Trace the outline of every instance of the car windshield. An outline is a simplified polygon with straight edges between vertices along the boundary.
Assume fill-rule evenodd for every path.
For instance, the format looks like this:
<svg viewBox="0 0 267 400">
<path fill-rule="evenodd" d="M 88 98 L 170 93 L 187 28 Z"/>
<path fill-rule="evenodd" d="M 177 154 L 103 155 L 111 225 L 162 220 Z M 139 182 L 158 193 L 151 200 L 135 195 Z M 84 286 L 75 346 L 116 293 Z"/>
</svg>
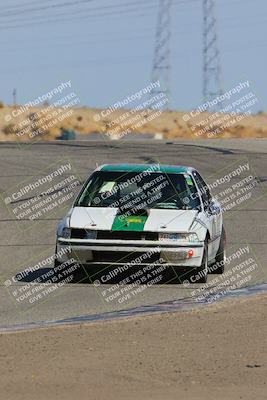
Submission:
<svg viewBox="0 0 267 400">
<path fill-rule="evenodd" d="M 140 211 L 150 209 L 197 209 L 200 205 L 199 199 L 194 182 L 189 174 L 168 174 L 161 172 L 126 172 L 98 171 L 94 173 L 85 186 L 77 200 L 75 205 L 85 207 L 109 207 L 118 208 L 121 213 L 137 213 Z"/>
</svg>

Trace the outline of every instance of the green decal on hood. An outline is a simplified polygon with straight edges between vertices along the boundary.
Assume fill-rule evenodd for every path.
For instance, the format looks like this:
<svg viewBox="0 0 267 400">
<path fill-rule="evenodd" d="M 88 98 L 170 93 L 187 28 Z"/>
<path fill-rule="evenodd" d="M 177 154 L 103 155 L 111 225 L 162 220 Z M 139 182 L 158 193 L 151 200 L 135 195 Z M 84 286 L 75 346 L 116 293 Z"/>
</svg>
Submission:
<svg viewBox="0 0 267 400">
<path fill-rule="evenodd" d="M 133 215 L 129 216 L 125 215 L 117 215 L 114 220 L 112 227 L 112 231 L 139 231 L 139 232 L 144 230 L 144 226 L 147 220 L 148 216 Z"/>
</svg>

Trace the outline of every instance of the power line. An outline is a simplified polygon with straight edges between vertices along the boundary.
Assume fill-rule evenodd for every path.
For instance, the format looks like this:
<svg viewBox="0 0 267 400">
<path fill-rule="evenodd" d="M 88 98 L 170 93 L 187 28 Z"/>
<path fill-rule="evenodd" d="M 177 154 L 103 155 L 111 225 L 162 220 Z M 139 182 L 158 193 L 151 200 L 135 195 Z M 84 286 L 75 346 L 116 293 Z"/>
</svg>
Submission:
<svg viewBox="0 0 267 400">
<path fill-rule="evenodd" d="M 1 16 L 2 17 L 15 15 L 29 13 L 27 12 L 43 11 L 48 9 L 52 9 L 73 6 L 81 4 L 89 3 L 95 0 L 73 0 L 71 1 L 66 1 L 62 3 L 57 4 L 45 5 L 40 7 L 30 8 L 24 8 L 20 10 L 8 11 L 6 13 L 2 13 Z"/>
<path fill-rule="evenodd" d="M 260 20 L 250 23 L 245 20 L 244 21 L 239 23 L 240 18 L 234 17 L 230 18 L 226 18 L 220 19 L 220 26 L 221 30 L 224 28 L 228 30 L 231 29 L 236 29 L 244 27 L 253 26 L 251 27 L 258 26 L 261 24 L 266 24 L 267 19 Z M 184 24 L 179 24 L 179 29 L 172 28 L 172 32 L 175 32 L 175 34 L 183 35 L 189 35 L 192 33 L 196 34 L 201 33 L 201 25 L 197 26 L 198 21 L 191 21 L 190 25 L 189 23 Z M 125 37 L 122 31 L 108 31 L 100 34 L 90 33 L 90 38 L 106 37 L 110 38 L 111 35 L 117 35 Z M 153 36 L 152 32 L 154 28 L 150 27 L 146 24 L 147 25 L 142 27 L 142 32 L 150 32 L 149 36 Z M 73 38 L 73 34 L 68 36 L 66 35 L 57 37 L 53 36 L 53 43 L 55 39 L 61 39 L 67 44 L 65 39 Z M 136 29 L 131 30 L 127 29 L 126 33 L 136 33 Z M 20 43 L 24 43 L 24 40 L 15 40 L 14 45 Z M 0 41 L 0 44 L 10 44 L 10 41 Z M 180 30 L 181 27 L 186 29 L 187 28 L 192 28 L 189 30 Z M 47 35 L 43 38 L 47 43 Z M 227 22 L 233 22 L 233 24 L 227 24 Z M 173 2 L 173 5 L 177 5 L 177 3 Z M 135 37 L 139 39 L 139 35 Z M 226 24 L 222 23 L 226 21 Z M 116 37 L 116 41 L 118 40 Z"/>
<path fill-rule="evenodd" d="M 113 10 L 119 8 L 126 8 L 135 5 L 139 7 L 128 11 L 131 12 L 136 11 L 153 9 L 156 7 L 155 0 L 146 0 L 151 2 L 154 4 L 144 4 L 143 0 L 135 1 L 131 3 L 97 7 L 73 11 L 73 10 L 68 13 L 64 13 L 56 14 L 56 16 L 65 16 L 77 14 L 83 14 L 82 16 L 76 18 L 74 17 L 61 19 L 43 19 L 43 16 L 30 16 L 30 22 L 16 25 L 3 25 L 0 29 L 10 29 L 38 25 L 41 23 L 62 22 L 81 19 L 86 19 L 91 17 L 95 18 L 97 17 L 117 15 L 117 11 L 107 13 L 94 14 L 90 14 L 84 15 L 87 10 L 88 12 L 95 11 L 101 11 L 107 9 Z M 201 1 L 199 0 L 172 0 L 175 5 L 192 3 Z M 19 19 L 10 19 L 12 20 L 2 21 L 5 23 L 11 23 L 16 22 L 21 20 Z M 55 16 L 55 14 L 51 15 L 44 16 L 50 18 Z M 35 22 L 37 18 L 41 18 L 41 21 Z M 0 19 L 5 16 L 0 15 Z M 84 0 L 87 1 L 95 1 L 93 0 Z"/>
<path fill-rule="evenodd" d="M 58 22 L 60 23 L 65 22 L 79 20 L 84 20 L 88 19 L 93 18 L 93 19 L 101 17 L 118 16 L 118 11 L 112 11 L 110 12 L 98 13 L 94 14 L 90 14 L 84 15 L 84 11 L 82 16 L 65 18 L 64 19 L 60 18 L 50 19 L 43 19 L 39 21 L 34 20 L 32 20 L 37 22 L 32 22 L 31 22 L 23 24 L 11 25 L 4 25 L 0 26 L 0 29 L 4 30 L 5 29 L 9 29 L 25 27 L 29 27 L 37 25 Z M 120 10 L 120 14 L 126 14 L 137 13 L 138 17 L 140 14 L 140 12 L 150 12 L 150 10 L 154 8 L 154 6 L 144 5 L 141 9 L 140 6 L 127 10 Z M 73 13 L 68 14 L 72 16 Z M 13 22 L 15 21 L 11 21 L 9 22 Z"/>
<path fill-rule="evenodd" d="M 2 12 L 3 10 L 6 11 L 4 10 L 10 11 L 10 9 L 13 10 L 11 9 L 24 8 L 25 6 L 32 5 L 37 5 L 38 1 L 29 1 L 31 2 L 17 4 L 13 5 L 5 6 L 6 7 L 1 7 Z M 46 2 L 53 2 L 56 0 L 46 0 Z"/>
<path fill-rule="evenodd" d="M 134 1 L 126 3 L 128 4 L 122 3 L 114 5 L 93 7 L 92 7 L 84 9 L 74 10 L 69 10 L 69 12 L 63 12 L 55 14 L 54 11 L 52 15 L 46 15 L 45 17 L 49 17 L 48 18 L 60 16 L 60 17 L 65 16 L 73 15 L 82 14 L 89 11 L 90 12 L 95 11 L 110 10 L 124 8 L 126 8 L 137 5 L 145 6 L 143 2 L 143 0 L 136 0 Z M 30 22 L 32 21 L 36 21 L 37 18 L 41 18 L 44 20 L 44 15 L 41 15 L 37 16 L 29 16 L 30 20 Z M 9 22 L 13 23 L 14 22 L 21 21 L 20 17 L 15 19 L 13 19 L 3 22 Z M 152 1 L 153 4 L 154 0 L 147 0 L 147 2 Z M 22 20 L 25 22 L 25 19 Z M 91 0 L 89 1 L 93 1 L 95 0 Z M 2 17 L 0 14 L 0 18 Z"/>
</svg>

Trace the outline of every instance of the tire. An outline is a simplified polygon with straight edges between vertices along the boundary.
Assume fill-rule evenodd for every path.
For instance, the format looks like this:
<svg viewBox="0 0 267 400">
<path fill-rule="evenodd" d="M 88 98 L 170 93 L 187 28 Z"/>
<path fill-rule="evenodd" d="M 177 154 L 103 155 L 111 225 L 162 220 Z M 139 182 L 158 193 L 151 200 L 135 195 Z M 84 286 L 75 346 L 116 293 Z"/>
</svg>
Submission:
<svg viewBox="0 0 267 400">
<path fill-rule="evenodd" d="M 54 260 L 54 268 L 58 267 L 58 266 L 62 263 L 58 261 L 56 257 Z M 56 244 L 55 251 L 55 256 L 57 253 L 57 246 Z"/>
<path fill-rule="evenodd" d="M 58 267 L 58 266 L 62 264 L 56 259 L 54 261 L 54 268 Z"/>
<path fill-rule="evenodd" d="M 189 279 L 190 283 L 205 283 L 207 282 L 208 274 L 208 243 L 206 238 L 204 245 L 204 248 L 202 260 L 201 265 L 200 267 L 196 268 L 190 272 L 190 277 Z M 194 277 L 194 280 L 191 279 Z"/>
<path fill-rule="evenodd" d="M 201 275 L 197 282 L 195 283 L 205 283 L 207 282 L 208 274 L 208 247 L 207 240 L 206 240 L 204 245 L 204 249 L 202 261 L 201 265 L 197 270 L 197 274 L 199 274 Z"/>
<path fill-rule="evenodd" d="M 225 251 L 226 239 L 226 235 L 225 230 L 223 225 L 222 230 L 222 232 L 220 240 L 219 248 L 216 255 L 215 260 L 215 262 L 211 265 L 209 273 L 214 274 L 222 274 L 224 273 L 225 263 L 225 258 L 226 256 Z"/>
</svg>

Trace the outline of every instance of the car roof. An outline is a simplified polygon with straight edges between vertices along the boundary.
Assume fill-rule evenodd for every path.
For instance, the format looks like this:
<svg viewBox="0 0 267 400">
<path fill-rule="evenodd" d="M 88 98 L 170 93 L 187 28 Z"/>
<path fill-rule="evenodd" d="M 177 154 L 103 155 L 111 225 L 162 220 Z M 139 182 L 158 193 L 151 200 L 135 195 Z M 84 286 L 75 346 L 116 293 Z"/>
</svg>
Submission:
<svg viewBox="0 0 267 400">
<path fill-rule="evenodd" d="M 191 173 L 194 169 L 194 168 L 187 166 L 176 165 L 154 164 L 135 164 L 127 163 L 125 164 L 106 164 L 99 167 L 98 170 L 104 171 L 123 172 L 142 172 L 149 171 L 154 172 L 175 173 L 179 174 L 180 173 Z"/>
</svg>

